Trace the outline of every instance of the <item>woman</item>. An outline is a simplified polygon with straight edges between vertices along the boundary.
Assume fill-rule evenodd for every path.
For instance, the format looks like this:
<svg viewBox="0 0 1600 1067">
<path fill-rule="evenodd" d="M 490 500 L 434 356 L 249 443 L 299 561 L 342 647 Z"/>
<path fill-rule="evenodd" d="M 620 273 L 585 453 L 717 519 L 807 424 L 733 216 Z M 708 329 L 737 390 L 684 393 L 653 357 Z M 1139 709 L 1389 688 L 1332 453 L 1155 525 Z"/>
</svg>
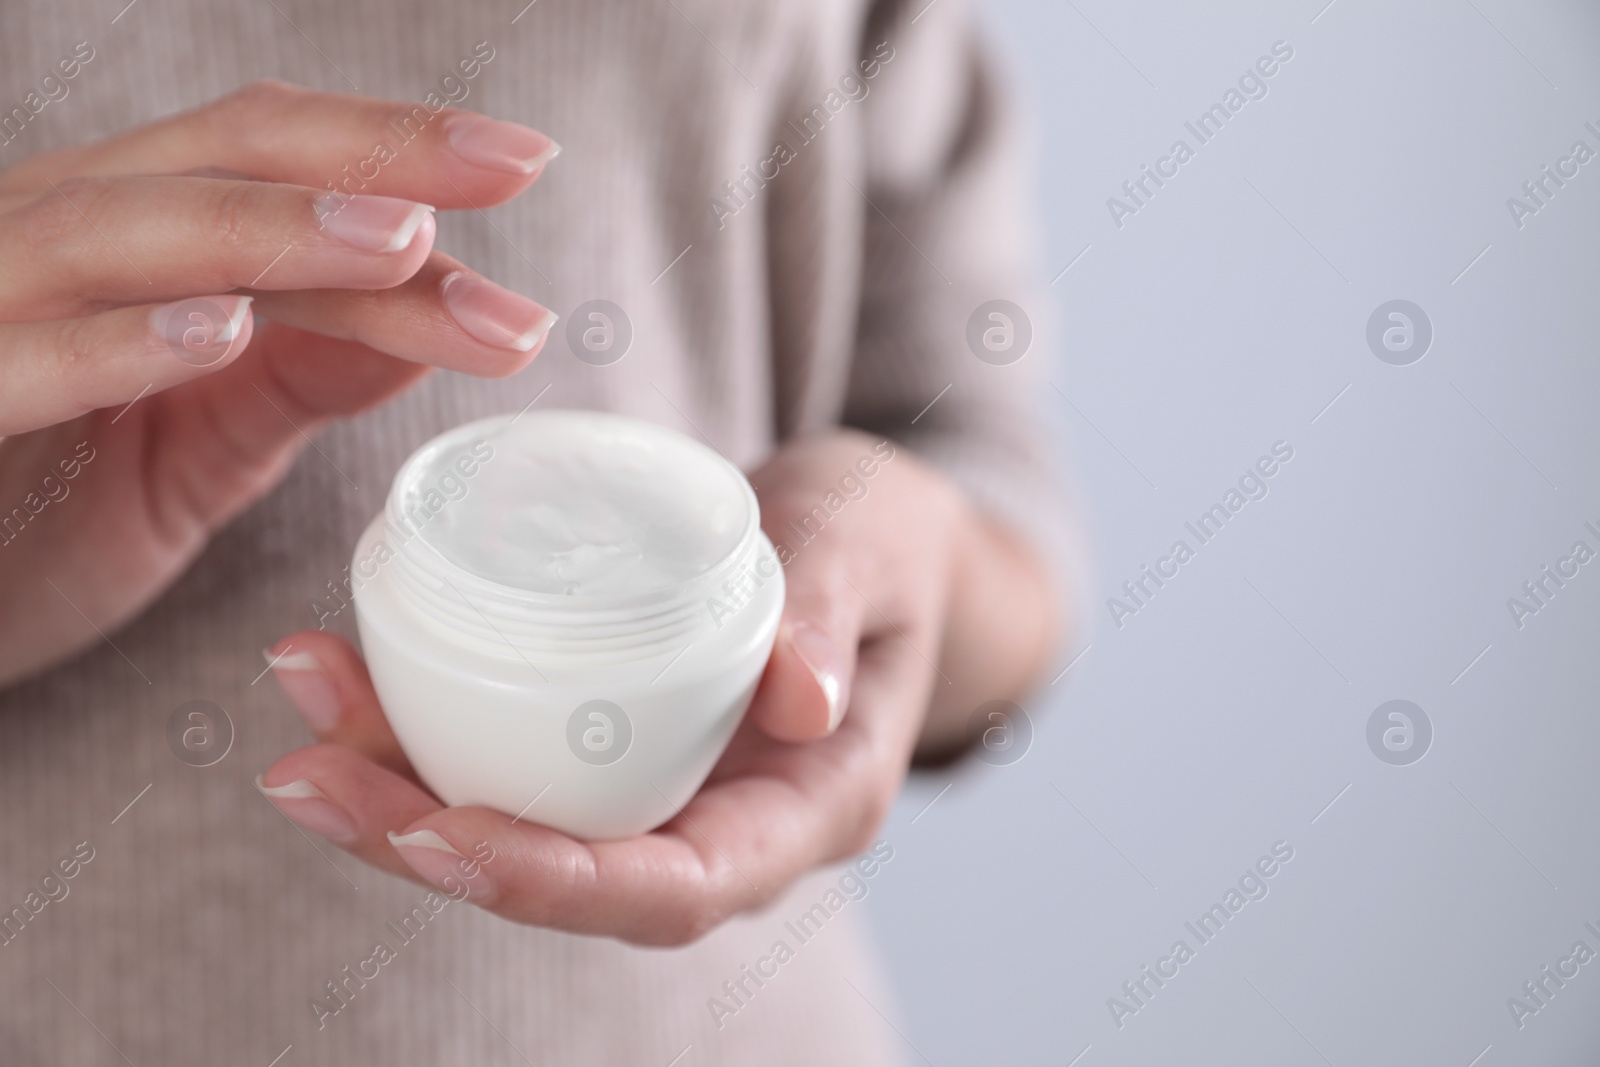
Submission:
<svg viewBox="0 0 1600 1067">
<path fill-rule="evenodd" d="M 0 1043 L 5 1063 L 285 1062 L 888 1063 L 904 1053 L 850 907 L 802 944 L 783 927 L 839 883 L 831 864 L 868 848 L 912 758 L 958 752 L 973 707 L 1026 693 L 1055 648 L 1060 521 L 1035 411 L 1042 362 L 968 345 L 969 317 L 996 297 L 1034 308 L 1009 119 L 960 3 L 543 1 L 527 5 L 154 0 L 115 12 L 76 0 L 19 0 L 0 13 L 0 369 L 0 682 L 0 794 L 5 798 Z M 532 404 L 622 411 L 702 437 L 752 473 L 769 531 L 811 511 L 865 451 L 891 439 L 895 457 L 788 566 L 785 620 L 754 707 L 712 779 L 678 819 L 644 838 L 590 846 L 483 809 L 444 809 L 411 778 L 362 669 L 342 591 L 350 549 L 405 454 L 444 428 Z M 632 343 L 589 344 L 584 329 L 621 322 Z M 197 759 L 184 731 L 199 729 L 224 755 Z M 892 875 L 893 842 L 881 843 L 872 872 Z M 552 329 L 552 309 L 577 313 L 579 330 Z M 289 715 L 264 675 L 272 672 L 304 720 Z M 461 850 L 494 858 L 465 867 L 439 845 Z"/>
</svg>

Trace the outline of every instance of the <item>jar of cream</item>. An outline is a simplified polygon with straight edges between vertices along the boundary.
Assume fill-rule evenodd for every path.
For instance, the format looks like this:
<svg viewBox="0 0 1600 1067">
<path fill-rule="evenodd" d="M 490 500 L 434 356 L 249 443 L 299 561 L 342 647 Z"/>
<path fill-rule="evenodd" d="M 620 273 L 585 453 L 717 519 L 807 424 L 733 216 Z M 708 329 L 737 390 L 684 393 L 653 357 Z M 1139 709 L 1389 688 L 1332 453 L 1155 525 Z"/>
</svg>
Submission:
<svg viewBox="0 0 1600 1067">
<path fill-rule="evenodd" d="M 774 642 L 784 599 L 783 569 L 760 525 L 757 498 L 737 467 L 693 440 L 645 422 L 593 412 L 554 411 L 468 423 L 425 444 L 398 470 L 385 506 L 357 543 L 351 574 L 361 641 L 374 686 L 399 741 L 423 782 L 447 805 L 483 805 L 589 840 L 642 834 L 672 817 L 701 786 L 747 709 Z"/>
</svg>

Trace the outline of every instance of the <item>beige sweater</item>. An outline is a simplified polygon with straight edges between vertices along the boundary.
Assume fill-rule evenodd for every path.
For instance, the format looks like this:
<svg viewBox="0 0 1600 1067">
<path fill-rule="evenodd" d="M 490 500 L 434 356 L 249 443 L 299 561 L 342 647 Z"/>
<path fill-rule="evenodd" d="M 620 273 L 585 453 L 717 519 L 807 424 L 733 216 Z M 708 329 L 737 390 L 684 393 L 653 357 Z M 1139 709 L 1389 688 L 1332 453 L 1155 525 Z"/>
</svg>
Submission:
<svg viewBox="0 0 1600 1067">
<path fill-rule="evenodd" d="M 886 1020 L 895 1010 L 861 937 L 862 904 L 850 903 L 815 938 L 796 945 L 784 925 L 820 899 L 835 876 L 818 873 L 764 913 L 742 918 L 688 949 L 662 952 L 527 928 L 452 904 L 403 943 L 392 928 L 424 894 L 300 833 L 251 787 L 253 775 L 310 736 L 262 669 L 261 648 L 293 629 L 317 625 L 318 609 L 401 460 L 423 440 L 462 421 L 519 408 L 547 387 L 540 406 L 612 409 L 707 437 L 737 462 L 753 464 L 789 436 L 845 421 L 899 439 L 943 465 L 982 501 L 1056 549 L 1061 529 L 1039 413 L 1046 346 L 1008 367 L 978 360 L 968 346 L 968 317 L 985 300 L 1010 299 L 1041 320 L 1010 122 L 960 0 L 577 0 L 387 0 L 142 0 L 116 16 L 121 0 L 5 0 L 0 6 L 0 113 L 11 110 L 82 40 L 94 50 L 66 92 L 0 136 L 0 166 L 200 104 L 257 77 L 416 101 L 431 92 L 550 133 L 566 150 L 531 191 L 507 207 L 441 219 L 441 247 L 565 315 L 599 298 L 623 307 L 634 335 L 624 359 L 604 367 L 576 359 L 563 323 L 530 369 L 499 383 L 441 373 L 385 408 L 328 430 L 281 487 L 230 526 L 153 609 L 105 645 L 0 695 L 0 912 L 23 909 L 0 934 L 0 1064 L 273 1064 L 330 1064 L 886 1064 L 911 1055 Z M 218 765 L 197 769 L 174 759 L 164 736 L 171 711 L 192 698 L 221 704 L 238 734 Z M 707 1002 L 783 938 L 796 956 L 719 1026 Z M 319 1030 L 311 1004 L 382 940 L 398 955 Z M 481 43 L 493 53 L 472 80 L 445 79 Z M 351 633 L 347 611 L 329 624 Z M 890 860 L 877 883 L 900 876 Z"/>
</svg>

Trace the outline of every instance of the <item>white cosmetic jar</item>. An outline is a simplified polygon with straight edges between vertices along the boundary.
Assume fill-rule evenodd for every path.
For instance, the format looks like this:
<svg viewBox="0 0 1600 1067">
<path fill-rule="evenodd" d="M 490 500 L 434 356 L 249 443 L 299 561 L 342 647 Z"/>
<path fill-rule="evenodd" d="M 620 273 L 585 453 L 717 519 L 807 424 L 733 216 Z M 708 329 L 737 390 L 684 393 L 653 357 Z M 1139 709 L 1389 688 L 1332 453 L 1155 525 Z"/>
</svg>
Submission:
<svg viewBox="0 0 1600 1067">
<path fill-rule="evenodd" d="M 760 526 L 757 498 L 737 467 L 694 440 L 645 422 L 595 412 L 551 411 L 475 422 L 445 433 L 414 452 L 395 476 L 384 512 L 368 526 L 355 551 L 351 576 L 360 636 L 370 675 L 390 724 L 422 781 L 447 805 L 483 805 L 588 840 L 642 834 L 671 818 L 698 790 L 744 716 L 773 645 L 784 600 L 783 568 Z"/>
</svg>

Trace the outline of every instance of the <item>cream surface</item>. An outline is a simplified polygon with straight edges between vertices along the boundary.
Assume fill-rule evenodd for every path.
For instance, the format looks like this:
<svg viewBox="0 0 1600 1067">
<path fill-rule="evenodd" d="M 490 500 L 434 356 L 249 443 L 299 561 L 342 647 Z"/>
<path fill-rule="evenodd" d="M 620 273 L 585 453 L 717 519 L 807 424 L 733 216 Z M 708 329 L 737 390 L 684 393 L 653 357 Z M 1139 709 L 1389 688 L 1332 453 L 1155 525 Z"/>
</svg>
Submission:
<svg viewBox="0 0 1600 1067">
<path fill-rule="evenodd" d="M 750 504 L 738 471 L 712 451 L 683 436 L 649 424 L 593 412 L 558 411 L 525 414 L 513 423 L 487 426 L 471 438 L 444 438 L 414 460 L 400 489 L 403 509 L 412 514 L 421 505 L 431 517 L 417 527 L 422 537 L 452 564 L 485 579 L 530 592 L 584 596 L 643 594 L 677 586 L 706 572 L 733 551 L 749 519 Z"/>
</svg>

